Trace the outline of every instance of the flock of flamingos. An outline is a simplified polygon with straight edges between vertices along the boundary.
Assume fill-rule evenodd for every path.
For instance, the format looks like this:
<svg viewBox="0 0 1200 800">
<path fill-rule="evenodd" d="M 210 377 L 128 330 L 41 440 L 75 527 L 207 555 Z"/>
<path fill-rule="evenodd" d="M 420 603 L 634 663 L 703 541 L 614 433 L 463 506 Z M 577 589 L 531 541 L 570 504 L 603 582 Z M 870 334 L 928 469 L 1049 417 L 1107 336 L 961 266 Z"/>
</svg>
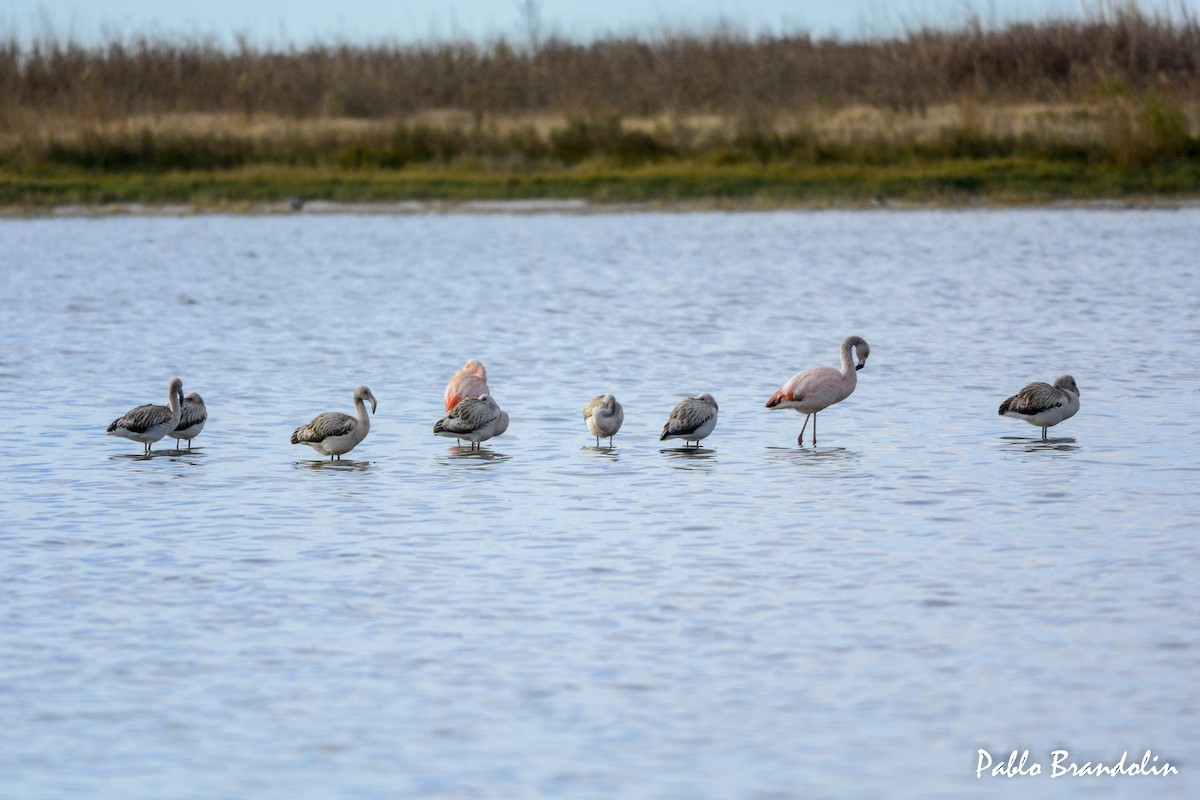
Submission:
<svg viewBox="0 0 1200 800">
<path fill-rule="evenodd" d="M 806 415 L 797 443 L 801 446 L 810 417 L 813 425 L 812 444 L 816 446 L 816 414 L 850 396 L 857 386 L 857 371 L 864 368 L 870 350 L 866 341 L 855 335 L 843 340 L 840 350 L 841 370 L 824 366 L 798 372 L 770 397 L 764 406 L 769 409 L 793 409 Z M 469 442 L 472 449 L 507 430 L 510 419 L 491 396 L 483 363 L 473 358 L 449 380 L 444 397 L 447 415 L 432 427 L 435 434 Z M 181 379 L 175 378 L 170 382 L 167 405 L 146 404 L 133 409 L 110 424 L 107 433 L 143 443 L 145 456 L 150 454 L 152 444 L 166 437 L 188 441 L 189 451 L 193 440 L 203 429 L 208 416 L 204 402 L 198 393 L 183 395 Z M 355 417 L 337 412 L 324 412 L 291 433 L 291 444 L 306 444 L 332 460 L 354 449 L 367 435 L 371 426 L 365 403 L 375 412 L 378 402 L 369 388 L 360 385 L 354 392 Z M 1066 374 L 1051 384 L 1033 381 L 1000 405 L 998 414 L 1026 421 L 1042 429 L 1042 441 L 1047 439 L 1047 429 L 1073 416 L 1079 410 L 1079 391 L 1074 379 Z M 716 426 L 719 405 L 710 393 L 704 393 L 681 400 L 672 410 L 659 439 L 683 439 L 685 447 L 710 435 Z M 608 438 L 610 447 L 625 418 L 622 407 L 611 393 L 592 398 L 583 409 L 584 421 L 599 446 L 600 438 Z"/>
</svg>

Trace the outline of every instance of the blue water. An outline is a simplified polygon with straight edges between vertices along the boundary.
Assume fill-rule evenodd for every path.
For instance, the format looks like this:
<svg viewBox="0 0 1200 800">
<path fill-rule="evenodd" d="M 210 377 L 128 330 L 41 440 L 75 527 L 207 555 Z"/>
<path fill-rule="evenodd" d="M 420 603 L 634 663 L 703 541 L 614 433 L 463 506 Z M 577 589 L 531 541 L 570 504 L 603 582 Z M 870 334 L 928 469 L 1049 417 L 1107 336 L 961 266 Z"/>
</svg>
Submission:
<svg viewBox="0 0 1200 800">
<path fill-rule="evenodd" d="M 1093 210 L 218 216 L 0 219 L 0 529 L 0 796 L 18 798 L 371 797 L 770 798 L 825 796 L 1195 797 L 1200 791 L 1200 421 L 1199 209 Z M 821 414 L 817 448 L 795 446 L 802 416 L 761 406 L 798 369 L 837 362 L 838 344 L 853 333 L 872 346 L 854 396 Z M 492 393 L 513 422 L 476 455 L 432 434 L 447 378 L 472 356 L 487 364 Z M 211 419 L 190 453 L 105 436 L 106 424 L 138 403 L 163 402 L 172 376 L 206 398 Z M 291 430 L 324 410 L 349 412 L 359 383 L 380 399 L 369 437 L 339 464 L 288 442 Z M 1040 442 L 1040 429 L 996 415 L 998 404 L 1026 383 L 1070 372 L 1081 387 L 1081 411 Z M 672 406 L 684 395 L 708 391 L 721 403 L 717 430 L 694 452 L 656 438 Z M 1174 777 L 1048 778 L 1051 749 L 1082 760 L 1138 760 L 1146 749 L 1181 768 Z M 613 449 L 595 447 L 580 414 L 586 400 L 613 391 L 627 416 Z M 978 751 L 1028 750 L 1047 775 L 975 779 Z"/>
</svg>

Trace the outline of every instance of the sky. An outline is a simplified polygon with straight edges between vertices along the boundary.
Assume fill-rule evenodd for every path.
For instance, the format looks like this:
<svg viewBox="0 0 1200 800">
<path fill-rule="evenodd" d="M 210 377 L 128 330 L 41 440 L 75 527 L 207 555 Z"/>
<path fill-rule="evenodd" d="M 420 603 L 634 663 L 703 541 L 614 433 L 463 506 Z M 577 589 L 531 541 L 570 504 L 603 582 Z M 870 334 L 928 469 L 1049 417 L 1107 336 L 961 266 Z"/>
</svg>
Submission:
<svg viewBox="0 0 1200 800">
<path fill-rule="evenodd" d="M 1130 2 L 1124 0 L 343 0 L 105 0 L 5 0 L 0 9 L 0 36 L 70 38 L 86 43 L 143 35 L 176 38 L 212 38 L 230 43 L 240 35 L 261 46 L 302 46 L 314 42 L 386 43 L 457 39 L 528 39 L 530 15 L 521 13 L 526 3 L 538 8 L 541 33 L 586 40 L 612 34 L 626 35 L 708 30 L 724 22 L 748 34 L 807 32 L 817 37 L 855 38 L 896 34 L 921 26 L 949 27 L 974 17 L 988 23 L 1080 15 Z M 1141 8 L 1200 16 L 1200 0 L 1140 0 Z"/>
</svg>

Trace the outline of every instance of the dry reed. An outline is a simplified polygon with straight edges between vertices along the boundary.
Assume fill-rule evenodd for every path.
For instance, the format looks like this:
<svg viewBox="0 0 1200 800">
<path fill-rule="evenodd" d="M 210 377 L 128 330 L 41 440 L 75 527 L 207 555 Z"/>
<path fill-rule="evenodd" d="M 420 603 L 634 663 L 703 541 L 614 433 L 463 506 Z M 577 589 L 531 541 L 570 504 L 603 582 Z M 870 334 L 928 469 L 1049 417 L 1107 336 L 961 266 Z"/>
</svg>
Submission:
<svg viewBox="0 0 1200 800">
<path fill-rule="evenodd" d="M 506 41 L 382 46 L 321 46 L 270 52 L 245 42 L 228 49 L 209 41 L 116 40 L 91 48 L 70 41 L 0 42 L 0 166 L 23 168 L 44 164 L 107 170 L 223 169 L 258 163 L 400 168 L 412 163 L 468 162 L 482 167 L 512 169 L 547 163 L 567 165 L 598 158 L 625 165 L 675 158 L 704 159 L 716 163 L 786 160 L 817 163 L 1026 155 L 1040 158 L 1102 160 L 1127 167 L 1197 154 L 1197 99 L 1200 95 L 1200 25 L 1193 18 L 1164 18 L 1127 10 L 1082 21 L 1049 21 L 990 29 L 974 23 L 951 31 L 917 30 L 899 38 L 864 41 L 815 40 L 805 35 L 748 37 L 726 31 L 645 39 L 616 38 L 584 44 L 554 38 L 526 48 Z"/>
</svg>

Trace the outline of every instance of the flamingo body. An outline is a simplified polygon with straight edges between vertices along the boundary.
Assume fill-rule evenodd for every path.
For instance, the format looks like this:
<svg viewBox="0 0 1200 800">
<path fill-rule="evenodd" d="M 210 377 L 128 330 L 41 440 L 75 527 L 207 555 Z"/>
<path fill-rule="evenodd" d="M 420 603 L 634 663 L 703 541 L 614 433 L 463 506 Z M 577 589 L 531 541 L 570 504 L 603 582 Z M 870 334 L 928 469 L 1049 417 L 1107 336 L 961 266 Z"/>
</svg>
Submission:
<svg viewBox="0 0 1200 800">
<path fill-rule="evenodd" d="M 773 394 L 765 406 L 771 408 L 794 409 L 803 414 L 814 414 L 849 397 L 856 387 L 856 372 L 851 372 L 848 380 L 840 371 L 830 367 L 816 367 L 798 373 L 786 382 L 783 387 Z"/>
</svg>

